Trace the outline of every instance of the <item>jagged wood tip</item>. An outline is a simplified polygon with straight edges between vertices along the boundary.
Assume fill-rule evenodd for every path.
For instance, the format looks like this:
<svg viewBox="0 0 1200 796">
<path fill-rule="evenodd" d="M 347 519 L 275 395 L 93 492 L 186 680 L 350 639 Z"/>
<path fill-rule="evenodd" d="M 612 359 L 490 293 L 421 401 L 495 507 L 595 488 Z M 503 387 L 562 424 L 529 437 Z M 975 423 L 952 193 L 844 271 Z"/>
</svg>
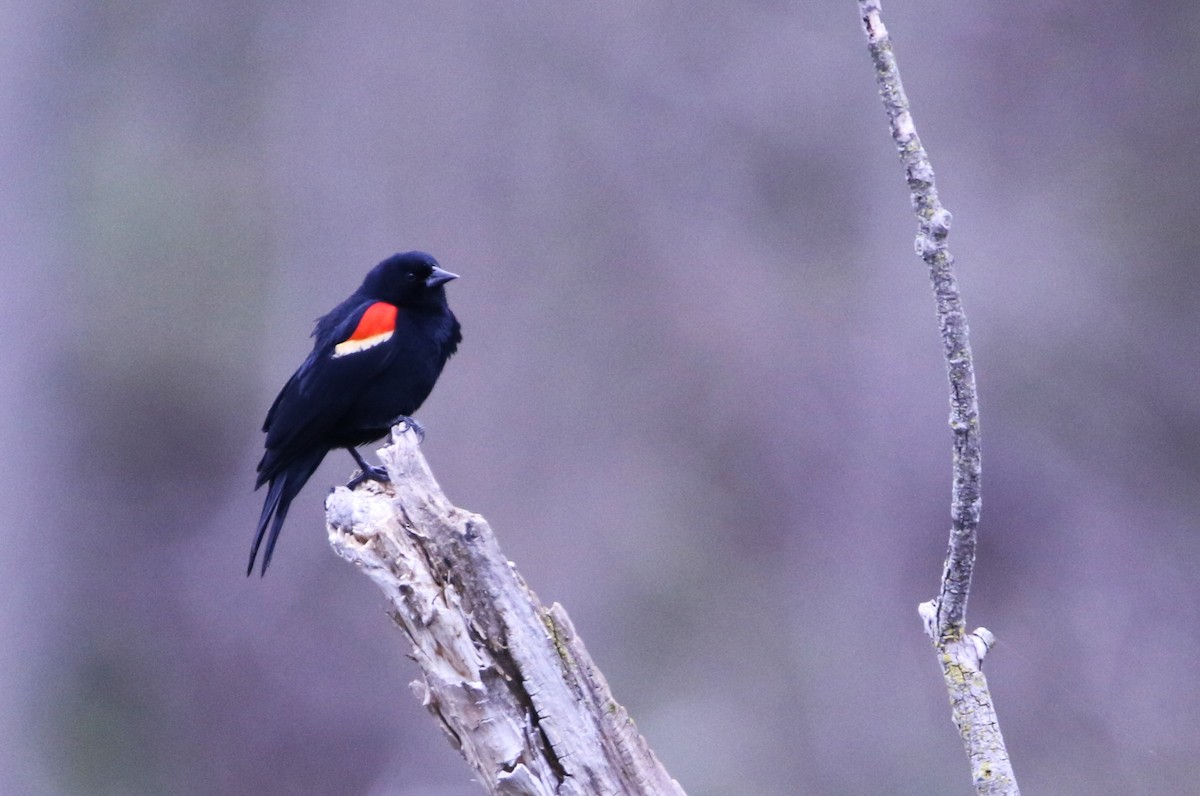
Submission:
<svg viewBox="0 0 1200 796">
<path fill-rule="evenodd" d="M 501 551 L 485 519 L 452 505 L 437 484 L 411 430 L 399 425 L 380 455 L 392 483 L 363 482 L 355 491 L 337 487 L 326 501 L 328 534 L 333 550 L 367 574 L 385 593 L 393 621 L 406 634 L 422 676 L 412 688 L 490 793 L 583 796 L 599 794 L 685 795 L 650 749 L 623 708 L 615 700 L 561 605 L 545 608 Z"/>
</svg>

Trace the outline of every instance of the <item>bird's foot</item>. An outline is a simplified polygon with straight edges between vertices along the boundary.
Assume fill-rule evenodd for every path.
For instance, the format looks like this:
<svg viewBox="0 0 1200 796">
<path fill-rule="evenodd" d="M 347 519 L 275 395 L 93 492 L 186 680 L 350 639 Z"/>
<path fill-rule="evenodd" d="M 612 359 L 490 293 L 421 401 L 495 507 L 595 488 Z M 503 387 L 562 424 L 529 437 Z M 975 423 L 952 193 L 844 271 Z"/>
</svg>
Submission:
<svg viewBox="0 0 1200 796">
<path fill-rule="evenodd" d="M 368 464 L 353 446 L 346 448 L 355 460 L 361 471 L 359 475 L 355 476 L 347 485 L 349 489 L 353 490 L 362 483 L 368 480 L 384 483 L 390 482 L 390 478 L 385 467 Z"/>
<path fill-rule="evenodd" d="M 385 467 L 379 466 L 366 465 L 359 474 L 350 480 L 346 486 L 351 490 L 353 490 L 366 481 L 370 480 L 382 483 L 390 483 L 390 477 Z"/>
<path fill-rule="evenodd" d="M 406 430 L 411 429 L 416 436 L 419 444 L 422 443 L 425 437 L 425 432 L 423 427 L 415 418 L 403 415 L 396 418 L 392 421 L 392 426 L 401 425 L 405 426 Z"/>
</svg>

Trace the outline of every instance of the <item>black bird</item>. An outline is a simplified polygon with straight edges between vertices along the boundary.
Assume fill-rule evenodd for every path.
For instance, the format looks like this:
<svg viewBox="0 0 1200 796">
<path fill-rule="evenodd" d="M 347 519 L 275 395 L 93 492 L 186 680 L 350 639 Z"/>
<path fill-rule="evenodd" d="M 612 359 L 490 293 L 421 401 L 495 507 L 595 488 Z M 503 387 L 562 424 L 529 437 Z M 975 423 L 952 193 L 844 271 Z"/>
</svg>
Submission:
<svg viewBox="0 0 1200 796">
<path fill-rule="evenodd" d="M 416 251 L 391 256 L 374 267 L 351 296 L 315 323 L 313 350 L 280 392 L 268 412 L 263 426 L 266 450 L 257 468 L 256 489 L 270 483 L 250 554 L 247 575 L 252 572 L 263 537 L 270 525 L 260 573 L 265 574 L 289 506 L 329 451 L 347 447 L 363 474 L 350 483 L 352 487 L 364 479 L 386 480 L 386 470 L 366 464 L 355 447 L 382 437 L 395 424 L 404 420 L 421 430 L 410 417 L 430 394 L 446 362 L 461 341 L 460 325 L 448 306 L 443 285 L 458 276 L 442 269 L 431 255 Z"/>
</svg>

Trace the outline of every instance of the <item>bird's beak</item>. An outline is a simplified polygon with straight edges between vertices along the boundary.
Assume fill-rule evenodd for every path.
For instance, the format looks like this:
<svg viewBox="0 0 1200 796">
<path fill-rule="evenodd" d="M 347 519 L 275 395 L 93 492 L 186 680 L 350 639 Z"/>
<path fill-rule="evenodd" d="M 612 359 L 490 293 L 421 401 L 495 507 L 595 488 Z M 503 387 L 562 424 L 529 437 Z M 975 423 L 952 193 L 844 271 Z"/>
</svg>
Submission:
<svg viewBox="0 0 1200 796">
<path fill-rule="evenodd" d="M 425 282 L 426 288 L 435 288 L 457 278 L 458 275 L 447 271 L 435 266 L 430 275 Z"/>
</svg>

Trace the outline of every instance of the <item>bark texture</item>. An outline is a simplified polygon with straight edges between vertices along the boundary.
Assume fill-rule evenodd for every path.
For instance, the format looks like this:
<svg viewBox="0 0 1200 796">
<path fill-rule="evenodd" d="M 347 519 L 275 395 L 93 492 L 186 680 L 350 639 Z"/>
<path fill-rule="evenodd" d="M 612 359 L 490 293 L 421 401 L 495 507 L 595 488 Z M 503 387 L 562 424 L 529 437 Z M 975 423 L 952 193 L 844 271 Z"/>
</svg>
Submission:
<svg viewBox="0 0 1200 796">
<path fill-rule="evenodd" d="M 981 505 L 981 453 L 978 403 L 968 328 L 954 272 L 954 260 L 946 243 L 952 216 L 939 201 L 932 165 L 916 131 L 888 33 L 881 19 L 879 0 L 858 0 L 859 11 L 892 135 L 903 164 L 918 227 L 915 250 L 927 264 L 934 292 L 950 385 L 950 425 L 953 435 L 952 525 L 938 596 L 919 607 L 928 634 L 933 639 L 951 700 L 953 718 L 967 749 L 977 794 L 1019 794 L 1019 790 L 1000 730 L 981 663 L 994 638 L 985 628 L 965 635 L 965 616 L 973 570 Z"/>
<path fill-rule="evenodd" d="M 545 608 L 502 553 L 485 519 L 451 505 L 436 482 L 411 431 L 399 425 L 381 456 L 392 483 L 365 482 L 354 491 L 339 486 L 326 501 L 327 527 L 332 548 L 374 580 L 388 599 L 392 618 L 408 637 L 423 677 L 411 686 L 491 794 L 581 795 L 632 794 L 683 796 L 683 790 L 665 771 L 624 709 L 614 699 L 561 605 Z"/>
</svg>

